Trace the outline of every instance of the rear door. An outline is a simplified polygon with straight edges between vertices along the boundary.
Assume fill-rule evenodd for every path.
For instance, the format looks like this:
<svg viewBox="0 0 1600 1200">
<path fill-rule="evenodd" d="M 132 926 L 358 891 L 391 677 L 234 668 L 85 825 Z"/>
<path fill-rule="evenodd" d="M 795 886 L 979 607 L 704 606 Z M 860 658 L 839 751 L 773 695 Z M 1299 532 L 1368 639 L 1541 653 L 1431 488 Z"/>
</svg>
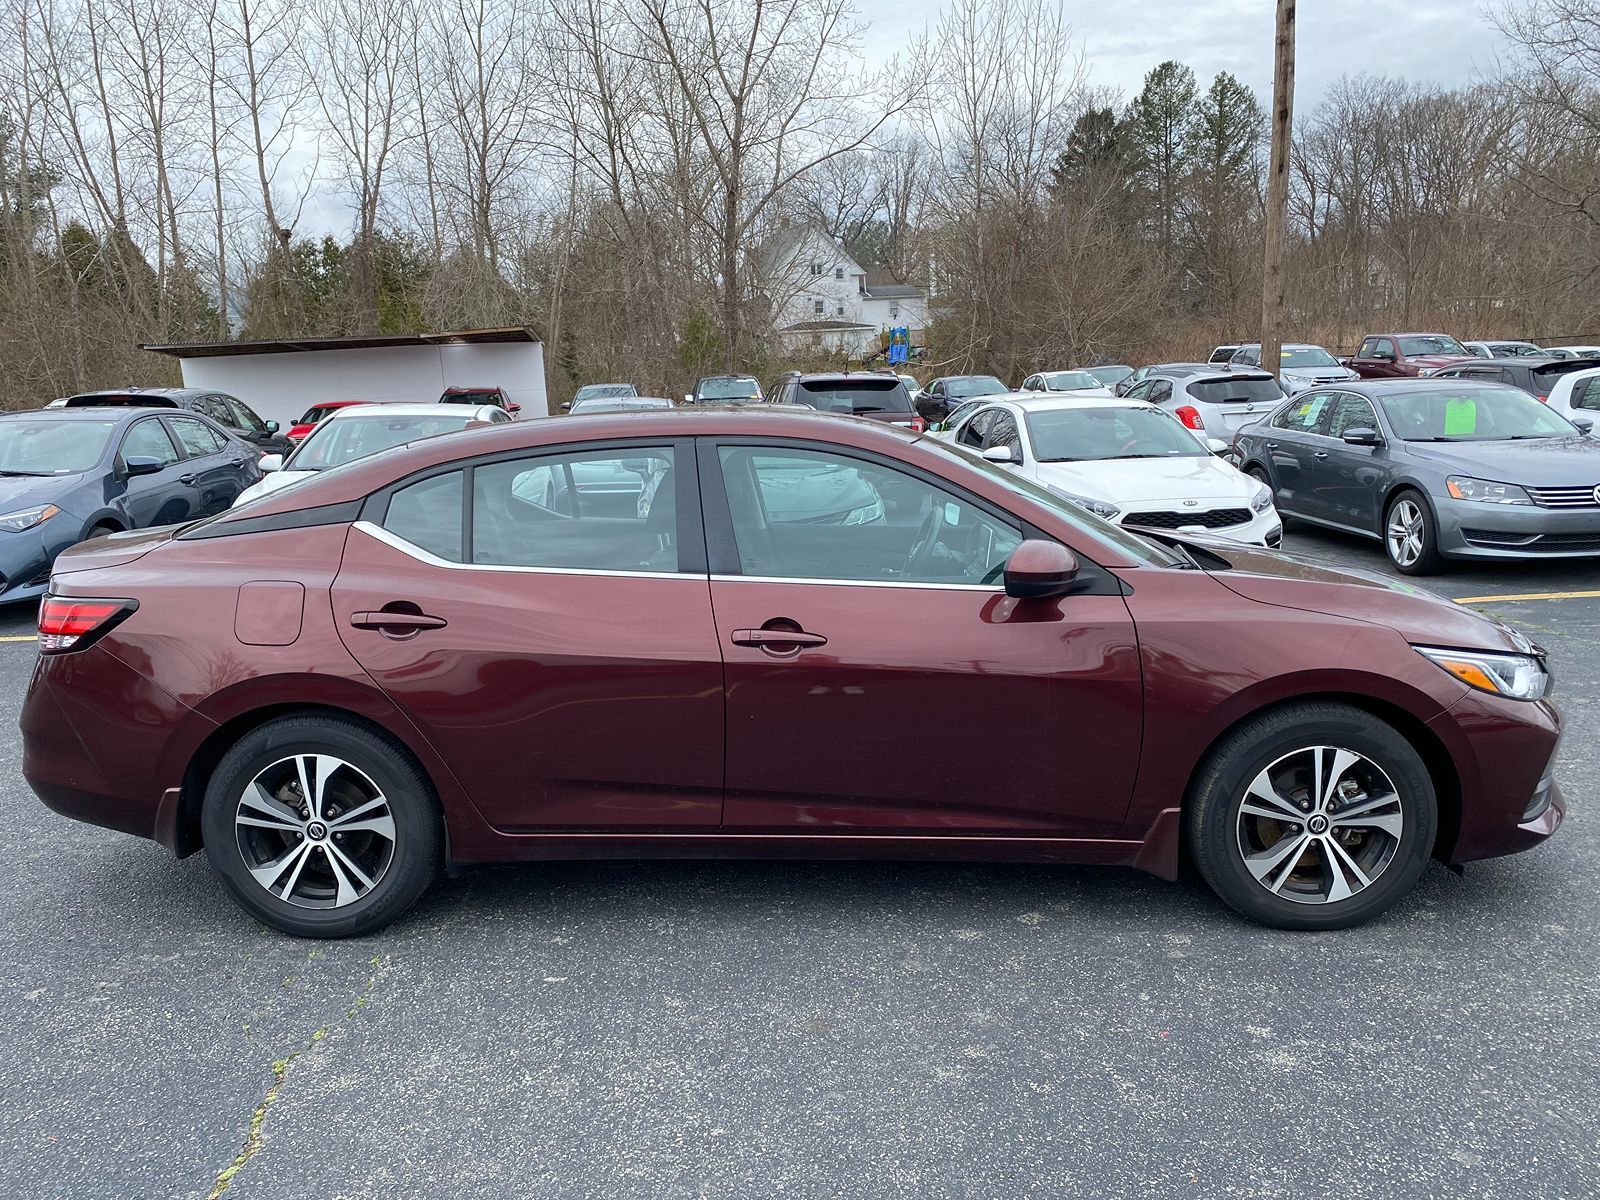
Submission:
<svg viewBox="0 0 1600 1200">
<path fill-rule="evenodd" d="M 174 415 L 164 419 L 184 455 L 182 481 L 196 489 L 197 516 L 206 516 L 226 510 L 253 479 L 246 476 L 245 470 L 251 454 L 247 448 L 226 438 L 196 417 Z"/>
<path fill-rule="evenodd" d="M 125 481 L 125 505 L 131 527 L 142 528 L 180 523 L 199 516 L 200 492 L 160 416 L 149 416 L 133 422 L 125 432 L 119 452 L 118 473 Z M 162 468 L 153 474 L 127 476 L 125 464 L 131 458 L 155 459 Z"/>
<path fill-rule="evenodd" d="M 1326 448 L 1318 433 L 1333 396 L 1331 392 L 1311 390 L 1301 394 L 1295 401 L 1285 406 L 1260 433 L 1267 467 L 1274 487 L 1277 507 L 1293 514 L 1327 519 L 1315 491 L 1318 474 L 1315 453 Z"/>
<path fill-rule="evenodd" d="M 888 832 L 938 836 L 1002 831 L 1070 836 L 1109 836 L 1120 826 L 1130 796 L 1139 746 L 1141 700 L 1136 639 L 1127 606 L 1113 589 L 1028 606 L 1007 600 L 998 582 L 1004 561 L 1026 533 L 1019 521 L 935 479 L 876 456 L 808 442 L 706 441 L 701 451 L 715 616 L 726 664 L 728 762 L 724 828 L 816 834 Z M 793 480 L 852 473 L 875 488 L 897 475 L 896 492 L 919 499 L 918 509 L 895 520 L 796 525 Z M 941 728 L 960 732 L 955 743 L 938 735 Z"/>
<path fill-rule="evenodd" d="M 440 752 L 487 821 L 502 831 L 589 829 L 669 830 L 717 824 L 721 811 L 723 758 L 723 666 L 711 614 L 692 447 L 689 442 L 613 442 L 519 452 L 433 470 L 380 493 L 351 531 L 333 592 L 334 618 L 349 651 Z"/>
</svg>

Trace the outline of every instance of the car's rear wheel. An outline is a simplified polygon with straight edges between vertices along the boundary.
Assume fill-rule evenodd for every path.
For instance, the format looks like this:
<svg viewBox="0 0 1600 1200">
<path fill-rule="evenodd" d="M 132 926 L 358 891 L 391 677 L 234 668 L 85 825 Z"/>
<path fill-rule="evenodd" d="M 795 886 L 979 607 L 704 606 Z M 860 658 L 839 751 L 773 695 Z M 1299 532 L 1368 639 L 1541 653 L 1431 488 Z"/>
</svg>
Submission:
<svg viewBox="0 0 1600 1200">
<path fill-rule="evenodd" d="M 1387 506 L 1384 519 L 1384 546 L 1391 562 L 1400 572 L 1413 575 L 1435 574 L 1443 565 L 1443 559 L 1438 550 L 1435 525 L 1429 504 L 1420 493 L 1410 488 L 1396 494 Z"/>
<path fill-rule="evenodd" d="M 212 865 L 239 904 L 267 925 L 297 937 L 342 937 L 374 932 L 402 914 L 426 890 L 439 869 L 442 841 L 439 807 L 428 777 L 402 748 L 352 719 L 306 715 L 272 721 L 247 734 L 225 754 L 207 785 L 202 812 L 203 837 Z"/>
<path fill-rule="evenodd" d="M 1412 888 L 1429 861 L 1437 828 L 1437 800 L 1431 777 L 1417 750 L 1393 727 L 1364 710 L 1335 703 L 1308 703 L 1277 710 L 1247 722 L 1215 748 L 1195 781 L 1187 816 L 1194 860 L 1208 883 L 1233 909 L 1265 925 L 1288 929 L 1336 929 L 1363 923 L 1387 910 Z"/>
</svg>

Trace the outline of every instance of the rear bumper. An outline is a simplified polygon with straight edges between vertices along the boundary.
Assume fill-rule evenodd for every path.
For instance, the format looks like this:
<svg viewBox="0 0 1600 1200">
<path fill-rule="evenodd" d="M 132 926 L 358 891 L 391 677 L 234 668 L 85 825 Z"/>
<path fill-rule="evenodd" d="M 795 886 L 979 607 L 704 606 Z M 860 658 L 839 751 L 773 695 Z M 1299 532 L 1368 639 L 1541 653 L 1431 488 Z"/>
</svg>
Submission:
<svg viewBox="0 0 1600 1200">
<path fill-rule="evenodd" d="M 159 778 L 159 762 L 174 730 L 197 714 L 98 644 L 80 652 L 39 658 L 21 712 L 24 778 L 43 804 L 66 817 L 162 842 L 175 850 L 176 808 L 165 796 L 180 780 Z"/>
<path fill-rule="evenodd" d="M 1600 508 L 1559 511 L 1532 506 L 1498 505 L 1433 497 L 1438 519 L 1438 545 L 1441 552 L 1451 557 L 1491 559 L 1500 558 L 1565 558 L 1600 557 Z"/>
</svg>

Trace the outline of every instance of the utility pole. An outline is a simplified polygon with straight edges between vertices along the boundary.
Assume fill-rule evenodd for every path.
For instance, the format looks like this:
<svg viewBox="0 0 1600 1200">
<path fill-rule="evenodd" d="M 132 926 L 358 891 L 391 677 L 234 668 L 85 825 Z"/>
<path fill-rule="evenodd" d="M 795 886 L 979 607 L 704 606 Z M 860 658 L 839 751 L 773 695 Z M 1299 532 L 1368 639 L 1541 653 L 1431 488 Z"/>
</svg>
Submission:
<svg viewBox="0 0 1600 1200">
<path fill-rule="evenodd" d="M 1296 0 L 1277 0 L 1274 82 L 1268 181 L 1265 216 L 1262 318 L 1260 332 L 1262 369 L 1279 374 L 1285 288 L 1282 268 L 1286 239 L 1290 146 L 1294 89 Z"/>
</svg>

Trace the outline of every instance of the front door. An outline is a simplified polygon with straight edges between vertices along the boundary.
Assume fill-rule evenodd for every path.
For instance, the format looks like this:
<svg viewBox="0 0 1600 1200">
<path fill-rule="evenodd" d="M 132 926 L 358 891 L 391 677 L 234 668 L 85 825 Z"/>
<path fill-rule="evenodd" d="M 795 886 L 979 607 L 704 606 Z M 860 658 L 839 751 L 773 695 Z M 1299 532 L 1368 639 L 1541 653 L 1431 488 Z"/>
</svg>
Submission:
<svg viewBox="0 0 1600 1200">
<path fill-rule="evenodd" d="M 130 458 L 154 459 L 162 465 L 155 473 L 127 477 L 124 503 L 131 528 L 146 528 L 184 522 L 198 515 L 199 493 L 193 478 L 160 418 L 153 416 L 135 421 L 126 431 L 119 454 L 122 465 Z"/>
<path fill-rule="evenodd" d="M 1377 532 L 1385 482 L 1388 474 L 1387 448 L 1348 444 L 1343 441 L 1346 430 L 1367 429 L 1377 432 L 1380 428 L 1371 400 L 1351 393 L 1340 393 L 1335 398 L 1326 417 L 1327 443 L 1322 468 L 1323 481 L 1319 490 L 1324 501 L 1327 519 L 1368 532 Z"/>
<path fill-rule="evenodd" d="M 677 828 L 716 824 L 720 817 L 723 761 L 723 670 L 711 614 L 691 450 L 668 444 L 544 453 L 529 452 L 438 473 L 393 488 L 382 519 L 353 526 L 333 593 L 335 621 L 349 651 L 440 752 L 487 821 L 502 831 Z"/>
<path fill-rule="evenodd" d="M 706 443 L 701 450 L 716 627 L 726 665 L 727 749 L 725 828 L 816 833 L 902 832 L 933 835 L 1006 831 L 1064 836 L 1110 836 L 1120 827 L 1129 800 L 1140 746 L 1141 684 L 1133 622 L 1120 594 L 1080 595 L 1047 602 L 1012 602 L 999 585 L 1003 563 L 1025 534 L 1017 521 L 914 471 L 877 458 L 804 443 Z"/>
</svg>

